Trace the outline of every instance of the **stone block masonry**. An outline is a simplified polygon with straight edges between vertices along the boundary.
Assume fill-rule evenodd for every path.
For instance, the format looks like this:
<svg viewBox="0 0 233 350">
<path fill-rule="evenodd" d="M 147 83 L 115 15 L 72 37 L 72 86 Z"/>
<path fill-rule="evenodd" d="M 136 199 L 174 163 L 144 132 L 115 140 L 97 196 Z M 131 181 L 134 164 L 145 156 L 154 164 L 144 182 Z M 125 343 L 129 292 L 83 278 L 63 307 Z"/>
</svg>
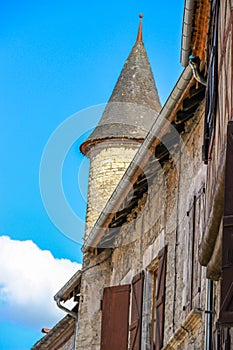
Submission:
<svg viewBox="0 0 233 350">
<path fill-rule="evenodd" d="M 90 150 L 88 156 L 90 159 L 90 163 L 88 197 L 86 220 L 86 231 L 85 236 L 87 236 L 97 220 L 99 216 L 128 167 L 140 145 L 138 142 L 126 142 L 128 141 L 121 142 L 121 145 L 116 145 L 110 141 L 105 141 L 104 144 L 98 144 Z"/>
</svg>

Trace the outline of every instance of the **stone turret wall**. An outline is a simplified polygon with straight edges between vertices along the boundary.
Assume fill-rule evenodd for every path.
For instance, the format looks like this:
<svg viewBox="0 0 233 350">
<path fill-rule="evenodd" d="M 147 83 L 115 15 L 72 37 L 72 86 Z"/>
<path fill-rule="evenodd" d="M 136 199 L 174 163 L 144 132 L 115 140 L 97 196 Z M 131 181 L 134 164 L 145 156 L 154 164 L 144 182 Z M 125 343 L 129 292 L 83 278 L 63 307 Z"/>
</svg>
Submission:
<svg viewBox="0 0 233 350">
<path fill-rule="evenodd" d="M 132 160 L 140 145 L 140 143 L 133 141 L 125 141 L 116 140 L 116 142 L 107 140 L 103 143 L 100 143 L 91 148 L 87 156 L 90 158 L 90 163 L 88 197 L 86 220 L 86 231 L 85 236 L 87 236 L 94 225 L 99 216 L 125 172 Z"/>
</svg>

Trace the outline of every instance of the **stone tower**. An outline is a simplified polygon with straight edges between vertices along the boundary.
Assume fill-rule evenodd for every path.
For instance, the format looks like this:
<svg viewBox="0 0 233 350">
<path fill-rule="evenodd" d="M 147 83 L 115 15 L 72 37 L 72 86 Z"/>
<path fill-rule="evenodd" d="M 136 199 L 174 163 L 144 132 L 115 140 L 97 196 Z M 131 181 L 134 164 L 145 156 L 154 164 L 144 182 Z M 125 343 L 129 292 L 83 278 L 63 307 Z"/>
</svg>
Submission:
<svg viewBox="0 0 233 350">
<path fill-rule="evenodd" d="M 86 217 L 86 238 L 95 223 L 111 195 L 122 177 L 152 125 L 161 108 L 159 97 L 147 55 L 142 38 L 142 15 L 139 15 L 140 20 L 136 42 L 133 47 L 130 54 L 127 59 L 103 114 L 97 126 L 80 148 L 82 153 L 90 159 L 90 163 L 87 212 Z"/>
</svg>

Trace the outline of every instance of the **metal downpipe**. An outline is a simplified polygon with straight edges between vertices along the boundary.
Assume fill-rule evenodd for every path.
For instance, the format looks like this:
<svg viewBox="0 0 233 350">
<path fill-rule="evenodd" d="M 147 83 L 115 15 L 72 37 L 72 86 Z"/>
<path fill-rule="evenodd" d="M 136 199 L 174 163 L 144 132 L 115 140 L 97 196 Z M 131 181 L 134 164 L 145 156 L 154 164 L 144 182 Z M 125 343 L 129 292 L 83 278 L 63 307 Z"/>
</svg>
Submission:
<svg viewBox="0 0 233 350">
<path fill-rule="evenodd" d="M 213 316 L 213 281 L 208 279 L 207 282 L 206 289 L 207 287 L 206 302 L 206 312 L 205 310 L 206 318 L 206 324 L 205 326 L 206 330 L 205 334 L 206 332 L 205 350 L 212 350 L 213 348 L 212 340 L 212 336 Z"/>
<path fill-rule="evenodd" d="M 77 333 L 78 327 L 78 314 L 77 314 L 74 312 L 65 307 L 66 306 L 61 305 L 61 299 L 59 298 L 57 298 L 56 301 L 58 307 L 65 312 L 75 319 L 74 336 L 74 344 L 73 349 L 76 350 Z"/>
</svg>

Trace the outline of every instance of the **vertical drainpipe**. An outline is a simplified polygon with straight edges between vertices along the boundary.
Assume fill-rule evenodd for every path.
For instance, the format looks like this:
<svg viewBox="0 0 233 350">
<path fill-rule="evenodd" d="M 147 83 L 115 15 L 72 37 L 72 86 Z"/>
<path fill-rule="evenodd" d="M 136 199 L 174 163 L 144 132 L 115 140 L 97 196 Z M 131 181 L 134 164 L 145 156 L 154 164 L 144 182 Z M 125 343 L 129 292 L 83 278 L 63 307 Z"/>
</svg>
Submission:
<svg viewBox="0 0 233 350">
<path fill-rule="evenodd" d="M 179 238 L 179 217 L 178 213 L 179 213 L 180 193 L 181 173 L 181 147 L 179 147 L 179 159 L 178 182 L 176 200 L 177 200 L 176 205 L 176 222 L 175 239 L 174 258 L 174 287 L 173 306 L 173 318 L 172 322 L 173 326 L 173 333 L 175 333 L 176 326 L 175 323 L 175 319 L 177 300 L 177 276 L 178 272 L 177 259 L 177 254 L 178 248 L 179 242 L 178 244 Z"/>
<path fill-rule="evenodd" d="M 205 328 L 206 328 L 205 342 L 206 346 L 205 349 L 208 350 L 212 350 L 213 348 L 212 339 L 212 335 L 213 315 L 213 281 L 208 279 L 207 282 L 206 286 L 207 290 L 206 299 L 206 312 L 205 310 L 206 318 L 206 324 Z"/>
<path fill-rule="evenodd" d="M 66 308 L 65 306 L 61 305 L 61 299 L 59 298 L 54 299 L 56 300 L 57 305 L 60 309 L 64 311 L 68 314 L 75 319 L 74 336 L 74 345 L 73 350 L 76 350 L 77 335 L 78 325 L 78 314 L 77 314 L 74 312 Z"/>
<path fill-rule="evenodd" d="M 77 346 L 76 348 L 77 343 L 77 339 L 78 325 L 78 318 L 75 319 L 74 335 L 74 350 L 76 350 Z"/>
</svg>

